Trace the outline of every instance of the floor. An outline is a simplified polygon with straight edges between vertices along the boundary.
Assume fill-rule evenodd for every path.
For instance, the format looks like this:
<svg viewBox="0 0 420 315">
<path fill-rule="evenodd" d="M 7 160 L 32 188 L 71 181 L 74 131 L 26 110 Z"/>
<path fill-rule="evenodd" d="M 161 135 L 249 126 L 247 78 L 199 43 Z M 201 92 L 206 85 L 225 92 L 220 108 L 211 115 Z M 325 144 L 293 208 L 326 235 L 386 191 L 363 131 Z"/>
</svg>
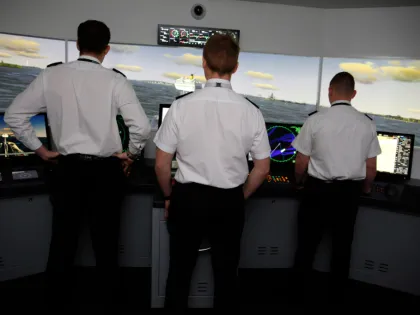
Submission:
<svg viewBox="0 0 420 315">
<path fill-rule="evenodd" d="M 290 288 L 288 287 L 289 271 L 281 269 L 271 270 L 248 270 L 240 270 L 240 286 L 242 308 L 256 308 L 293 306 L 305 307 L 309 305 L 295 304 L 290 299 Z M 32 276 L 0 283 L 1 307 L 9 304 L 13 305 L 15 312 L 19 307 L 24 308 L 30 307 L 32 312 L 46 310 L 44 297 L 45 279 L 43 274 Z M 121 273 L 121 291 L 120 304 L 117 312 L 123 314 L 132 312 L 143 311 L 150 309 L 150 268 L 122 268 Z M 347 299 L 349 306 L 360 304 L 392 305 L 397 304 L 407 306 L 413 304 L 420 305 L 420 298 L 403 293 L 358 282 L 353 281 L 349 283 L 351 289 Z M 88 268 L 77 268 L 77 286 L 74 292 L 74 302 L 84 310 L 92 294 L 92 270 Z M 322 304 L 327 303 L 326 276 L 321 273 L 314 273 L 314 286 L 312 290 L 311 303 Z"/>
</svg>

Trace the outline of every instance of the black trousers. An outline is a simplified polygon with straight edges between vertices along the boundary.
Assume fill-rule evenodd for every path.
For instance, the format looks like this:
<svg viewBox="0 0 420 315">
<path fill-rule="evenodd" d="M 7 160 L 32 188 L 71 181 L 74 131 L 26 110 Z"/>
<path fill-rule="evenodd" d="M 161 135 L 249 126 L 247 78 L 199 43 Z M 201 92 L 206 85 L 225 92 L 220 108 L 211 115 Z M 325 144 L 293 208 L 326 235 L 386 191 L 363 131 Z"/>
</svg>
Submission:
<svg viewBox="0 0 420 315">
<path fill-rule="evenodd" d="M 298 241 L 294 267 L 296 272 L 295 285 L 296 293 L 305 295 L 311 285 L 310 281 L 314 259 L 319 244 L 325 232 L 331 233 L 332 243 L 332 250 L 330 280 L 330 289 L 332 294 L 331 298 L 336 301 L 345 297 L 348 278 L 355 220 L 357 215 L 359 199 L 361 193 L 362 181 L 335 181 L 331 183 L 327 183 L 310 176 L 305 184 L 302 199 L 298 215 Z"/>
<path fill-rule="evenodd" d="M 47 267 L 48 286 L 49 297 L 53 303 L 69 302 L 74 284 L 73 269 L 78 240 L 82 224 L 87 220 L 89 226 L 92 244 L 96 260 L 96 293 L 99 298 L 109 300 L 117 286 L 118 276 L 118 252 L 120 221 L 120 211 L 125 189 L 125 178 L 120 160 L 115 158 L 87 161 L 78 159 L 77 155 L 61 156 L 51 177 L 51 199 L 53 206 L 53 215 L 52 236 Z"/>
<path fill-rule="evenodd" d="M 170 262 L 166 288 L 165 308 L 180 310 L 188 308 L 188 299 L 192 274 L 195 267 L 198 251 L 203 239 L 207 237 L 211 247 L 211 257 L 215 284 L 214 301 L 214 308 L 228 308 L 235 307 L 237 302 L 237 273 L 240 255 L 240 244 L 244 223 L 244 199 L 242 186 L 232 189 L 221 189 L 192 183 L 188 184 L 176 183 L 173 189 L 167 224 L 168 231 L 170 236 Z"/>
</svg>

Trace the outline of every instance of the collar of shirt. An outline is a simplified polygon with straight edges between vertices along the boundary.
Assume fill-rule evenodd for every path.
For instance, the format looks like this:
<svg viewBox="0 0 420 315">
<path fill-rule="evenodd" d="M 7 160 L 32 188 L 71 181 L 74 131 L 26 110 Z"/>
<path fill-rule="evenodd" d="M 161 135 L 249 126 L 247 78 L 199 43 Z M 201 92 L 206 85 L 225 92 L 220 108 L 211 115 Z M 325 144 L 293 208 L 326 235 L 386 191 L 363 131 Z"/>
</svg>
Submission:
<svg viewBox="0 0 420 315">
<path fill-rule="evenodd" d="M 206 82 L 205 87 L 220 87 L 225 88 L 232 89 L 231 82 L 227 80 L 221 79 L 210 79 Z"/>
<path fill-rule="evenodd" d="M 334 102 L 330 105 L 332 106 L 339 105 L 346 105 L 351 106 L 351 102 L 350 102 L 347 100 L 338 100 Z"/>
<path fill-rule="evenodd" d="M 83 59 L 85 59 L 90 60 L 99 64 L 101 64 L 99 60 L 97 58 L 90 56 L 85 55 L 81 55 L 78 59 L 78 60 Z"/>
</svg>

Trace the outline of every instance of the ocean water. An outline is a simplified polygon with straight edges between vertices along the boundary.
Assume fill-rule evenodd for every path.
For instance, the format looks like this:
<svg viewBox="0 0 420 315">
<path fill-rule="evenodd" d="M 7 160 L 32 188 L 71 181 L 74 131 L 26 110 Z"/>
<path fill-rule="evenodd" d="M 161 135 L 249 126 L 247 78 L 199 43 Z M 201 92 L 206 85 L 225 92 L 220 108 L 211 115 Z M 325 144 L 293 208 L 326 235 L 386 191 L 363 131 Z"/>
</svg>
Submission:
<svg viewBox="0 0 420 315">
<path fill-rule="evenodd" d="M 256 103 L 260 108 L 266 121 L 271 122 L 296 123 L 302 124 L 307 118 L 309 113 L 316 109 L 315 105 L 307 104 L 301 104 L 279 100 L 270 100 L 258 97 L 250 96 L 249 99 Z M 39 73 L 42 69 L 26 67 L 20 69 L 16 68 L 0 67 L 0 108 L 6 109 L 18 94 L 24 90 Z M 135 91 L 147 115 L 151 117 L 159 114 L 159 104 L 171 104 L 179 92 L 171 85 L 167 85 L 151 83 L 143 81 L 131 81 Z M 378 131 L 398 132 L 412 134 L 416 135 L 415 145 L 420 147 L 420 124 L 390 119 L 375 115 L 370 115 L 376 123 Z"/>
</svg>

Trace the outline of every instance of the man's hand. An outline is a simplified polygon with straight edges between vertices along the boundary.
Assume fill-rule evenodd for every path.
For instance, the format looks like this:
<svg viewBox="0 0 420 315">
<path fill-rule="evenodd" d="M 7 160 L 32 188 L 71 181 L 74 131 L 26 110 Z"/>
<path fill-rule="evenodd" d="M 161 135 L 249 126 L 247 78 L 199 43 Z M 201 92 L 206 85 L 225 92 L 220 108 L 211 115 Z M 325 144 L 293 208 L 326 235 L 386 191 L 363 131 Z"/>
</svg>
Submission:
<svg viewBox="0 0 420 315">
<path fill-rule="evenodd" d="M 167 220 L 169 212 L 170 202 L 170 200 L 166 200 L 165 202 L 165 206 L 164 219 Z"/>
<path fill-rule="evenodd" d="M 48 150 L 45 146 L 42 146 L 36 150 L 35 151 L 36 154 L 41 157 L 44 161 L 51 162 L 55 162 L 60 153 L 53 151 Z"/>
<path fill-rule="evenodd" d="M 370 195 L 372 191 L 372 189 L 371 185 L 364 183 L 363 189 L 363 193 L 366 195 Z"/>
<path fill-rule="evenodd" d="M 114 154 L 114 156 L 120 159 L 122 163 L 123 167 L 123 170 L 126 176 L 128 176 L 130 175 L 131 167 L 134 161 L 128 157 L 128 156 L 126 152 L 122 153 Z"/>
</svg>

